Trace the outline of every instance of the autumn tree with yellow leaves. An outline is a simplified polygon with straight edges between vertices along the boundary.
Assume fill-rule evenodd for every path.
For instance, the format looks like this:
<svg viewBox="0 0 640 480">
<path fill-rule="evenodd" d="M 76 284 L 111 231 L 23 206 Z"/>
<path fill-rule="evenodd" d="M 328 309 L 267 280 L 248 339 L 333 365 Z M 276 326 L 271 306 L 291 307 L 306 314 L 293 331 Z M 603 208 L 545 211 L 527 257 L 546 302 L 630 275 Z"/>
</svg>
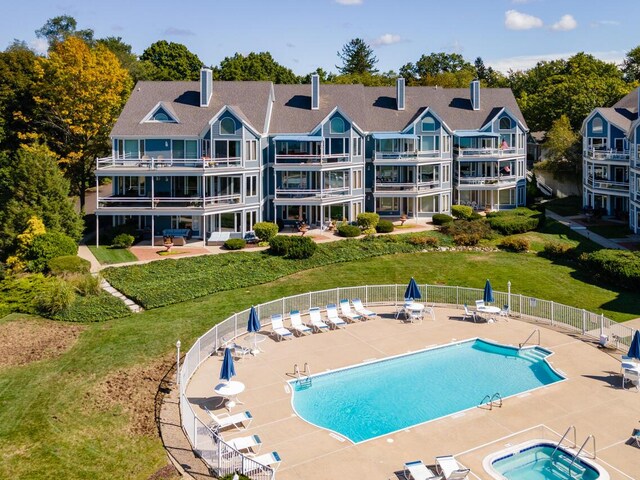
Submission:
<svg viewBox="0 0 640 480">
<path fill-rule="evenodd" d="M 115 55 L 104 45 L 88 46 L 81 38 L 70 36 L 64 40 L 53 45 L 47 58 L 39 57 L 36 67 L 37 82 L 34 97 L 39 113 L 37 117 L 49 146 L 61 159 L 60 163 L 71 183 L 73 192 L 80 196 L 80 208 L 84 210 L 86 188 L 95 181 L 94 172 L 96 158 L 108 155 L 110 151 L 109 134 L 131 90 L 131 79 L 127 70 L 123 68 Z"/>
</svg>

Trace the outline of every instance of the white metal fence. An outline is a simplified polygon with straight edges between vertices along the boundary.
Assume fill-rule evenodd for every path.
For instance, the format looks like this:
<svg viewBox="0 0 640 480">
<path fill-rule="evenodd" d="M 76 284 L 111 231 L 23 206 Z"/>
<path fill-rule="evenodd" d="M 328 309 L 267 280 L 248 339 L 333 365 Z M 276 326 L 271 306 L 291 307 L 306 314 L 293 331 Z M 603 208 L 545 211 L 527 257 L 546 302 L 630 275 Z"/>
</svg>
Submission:
<svg viewBox="0 0 640 480">
<path fill-rule="evenodd" d="M 180 408 L 182 427 L 196 453 L 201 456 L 216 475 L 223 476 L 237 471 L 242 472 L 257 480 L 271 480 L 275 478 L 275 470 L 259 464 L 225 443 L 217 431 L 204 423 L 197 417 L 185 393 L 188 382 L 201 363 L 218 350 L 221 346 L 234 338 L 245 334 L 249 313 L 248 309 L 235 314 L 216 325 L 198 339 L 185 355 L 179 372 L 180 392 Z M 545 322 L 552 326 L 559 326 L 598 340 L 604 334 L 621 349 L 630 345 L 634 330 L 595 313 L 550 301 L 508 292 L 493 291 L 495 305 L 508 305 L 511 316 Z M 284 315 L 292 310 L 304 311 L 316 306 L 322 307 L 346 298 L 360 298 L 365 305 L 395 305 L 403 301 L 406 284 L 347 287 L 312 292 L 286 297 L 256 306 L 260 319 L 269 319 L 272 314 L 279 313 Z M 444 306 L 460 308 L 466 304 L 474 305 L 475 300 L 483 297 L 483 290 L 465 287 L 421 284 L 419 288 L 424 302 Z"/>
</svg>

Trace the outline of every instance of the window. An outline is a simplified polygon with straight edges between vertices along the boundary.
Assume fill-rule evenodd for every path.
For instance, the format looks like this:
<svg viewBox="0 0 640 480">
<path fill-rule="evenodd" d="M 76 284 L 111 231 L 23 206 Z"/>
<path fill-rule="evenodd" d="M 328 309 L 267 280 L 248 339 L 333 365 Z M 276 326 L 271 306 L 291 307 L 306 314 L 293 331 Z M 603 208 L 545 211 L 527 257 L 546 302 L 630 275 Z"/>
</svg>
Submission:
<svg viewBox="0 0 640 480">
<path fill-rule="evenodd" d="M 595 133 L 603 133 L 603 122 L 601 118 L 599 117 L 595 117 L 592 122 L 592 132 Z"/>
<path fill-rule="evenodd" d="M 249 140 L 245 141 L 245 159 L 248 160 L 256 160 L 257 158 L 257 141 L 255 140 Z"/>
<path fill-rule="evenodd" d="M 172 145 L 172 158 L 175 159 L 184 159 L 185 157 L 185 144 L 184 140 L 173 140 Z"/>
<path fill-rule="evenodd" d="M 450 165 L 446 164 L 442 166 L 442 182 L 445 183 L 449 183 L 450 181 Z"/>
<path fill-rule="evenodd" d="M 235 121 L 231 118 L 225 118 L 220 121 L 220 134 L 223 135 L 234 135 L 236 130 L 236 126 Z"/>
<path fill-rule="evenodd" d="M 186 140 L 185 143 L 185 158 L 188 159 L 194 159 L 198 158 L 198 147 L 197 140 Z"/>
<path fill-rule="evenodd" d="M 425 117 L 422 122 L 422 131 L 424 132 L 431 131 L 435 131 L 435 120 L 431 117 Z"/>
<path fill-rule="evenodd" d="M 341 134 L 345 132 L 345 123 L 343 119 L 339 117 L 334 117 L 330 122 L 330 133 L 335 134 Z"/>
<path fill-rule="evenodd" d="M 421 138 L 420 147 L 420 151 L 427 152 L 439 151 L 439 143 L 440 137 L 432 135 L 424 135 L 419 138 Z"/>
<path fill-rule="evenodd" d="M 419 200 L 419 212 L 426 213 L 435 213 L 439 212 L 439 195 L 431 195 L 433 196 L 421 197 Z"/>
<path fill-rule="evenodd" d="M 356 189 L 362 189 L 362 184 L 363 172 L 360 170 L 354 170 L 353 175 L 353 188 Z"/>
<path fill-rule="evenodd" d="M 381 213 L 390 212 L 399 212 L 399 198 L 376 198 L 376 211 Z"/>
<path fill-rule="evenodd" d="M 163 122 L 167 122 L 170 120 L 168 115 L 162 111 L 159 111 L 154 114 L 153 119 L 154 121 Z"/>
<path fill-rule="evenodd" d="M 245 191 L 246 196 L 256 196 L 257 194 L 257 176 L 247 176 L 246 179 L 246 193 Z"/>
<path fill-rule="evenodd" d="M 421 166 L 419 172 L 419 180 L 421 183 L 425 183 L 438 182 L 439 178 L 439 165 L 427 165 L 425 166 Z"/>
<path fill-rule="evenodd" d="M 353 156 L 361 156 L 362 154 L 362 143 L 360 138 L 356 137 L 352 139 L 352 152 Z"/>
<path fill-rule="evenodd" d="M 235 159 L 239 160 L 240 156 L 240 141 L 215 140 L 214 144 L 215 150 L 215 158 L 224 158 Z"/>
<path fill-rule="evenodd" d="M 499 121 L 499 129 L 502 130 L 508 130 L 512 128 L 511 119 L 508 117 L 501 117 Z"/>
<path fill-rule="evenodd" d="M 446 153 L 450 152 L 451 148 L 451 137 L 448 135 L 443 135 L 443 143 L 442 150 L 445 154 Z"/>
</svg>

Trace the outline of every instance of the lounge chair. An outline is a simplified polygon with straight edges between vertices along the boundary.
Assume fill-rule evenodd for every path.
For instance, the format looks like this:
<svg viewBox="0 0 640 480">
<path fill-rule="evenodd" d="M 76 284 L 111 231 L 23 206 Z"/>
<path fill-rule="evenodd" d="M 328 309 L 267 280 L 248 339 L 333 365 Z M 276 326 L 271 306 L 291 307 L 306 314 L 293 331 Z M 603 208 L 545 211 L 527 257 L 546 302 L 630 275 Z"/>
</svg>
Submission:
<svg viewBox="0 0 640 480">
<path fill-rule="evenodd" d="M 330 329 L 329 325 L 323 322 L 321 315 L 320 308 L 316 307 L 309 308 L 309 324 L 314 331 L 320 332 L 325 331 Z"/>
<path fill-rule="evenodd" d="M 279 340 L 288 339 L 292 339 L 293 335 L 291 331 L 285 328 L 283 324 L 283 318 L 281 314 L 273 314 L 271 317 L 272 329 L 276 336 Z"/>
<path fill-rule="evenodd" d="M 297 310 L 291 310 L 290 315 L 291 327 L 297 332 L 301 335 L 304 335 L 312 333 L 312 329 L 302 323 L 300 312 Z"/>
<path fill-rule="evenodd" d="M 640 447 L 640 429 L 634 429 L 630 441 L 631 439 L 631 444 L 637 447 Z"/>
<path fill-rule="evenodd" d="M 453 455 L 449 455 L 447 456 L 439 456 L 435 458 L 436 469 L 438 473 L 443 475 L 446 480 L 461 480 L 466 479 L 471 469 L 462 468 Z"/>
<path fill-rule="evenodd" d="M 370 310 L 366 309 L 359 298 L 356 298 L 352 300 L 355 312 L 366 318 L 374 318 L 378 315 L 376 313 Z"/>
<path fill-rule="evenodd" d="M 637 369 L 632 369 L 625 368 L 623 369 L 622 386 L 624 390 L 626 382 L 630 382 L 636 386 L 636 390 L 640 390 L 640 373 Z"/>
<path fill-rule="evenodd" d="M 433 480 L 442 479 L 442 476 L 437 475 L 431 470 L 421 461 L 417 460 L 418 461 L 409 462 L 405 463 L 403 472 L 404 476 L 407 480 Z"/>
<path fill-rule="evenodd" d="M 227 348 L 231 349 L 234 356 L 240 359 L 243 359 L 246 355 L 251 353 L 251 349 L 237 344 L 238 343 L 233 343 L 229 344 Z"/>
<path fill-rule="evenodd" d="M 408 317 L 408 309 L 413 303 L 413 299 L 411 298 L 405 298 L 403 304 L 401 305 L 397 305 L 396 308 L 395 318 L 397 319 L 401 316 L 399 315 L 404 315 L 406 321 Z"/>
<path fill-rule="evenodd" d="M 336 304 L 329 304 L 326 306 L 327 318 L 327 322 L 335 328 L 340 328 L 344 327 L 348 324 L 339 317 Z"/>
<path fill-rule="evenodd" d="M 277 452 L 274 451 L 269 453 L 257 456 L 249 457 L 252 461 L 267 467 L 271 467 L 273 471 L 277 470 L 281 462 L 281 458 Z M 250 474 L 255 472 L 259 470 L 259 468 L 255 468 L 255 466 L 247 465 L 243 473 L 248 476 L 252 476 Z"/>
<path fill-rule="evenodd" d="M 248 436 L 240 437 L 236 438 L 226 441 L 226 443 L 236 450 L 251 450 L 251 453 L 258 454 L 260 449 L 262 445 L 262 441 L 258 435 L 250 435 Z"/>
<path fill-rule="evenodd" d="M 354 322 L 361 319 L 361 315 L 351 311 L 350 303 L 348 299 L 344 299 L 340 301 L 340 306 L 341 316 L 348 321 Z"/>
<path fill-rule="evenodd" d="M 475 322 L 477 322 L 477 313 L 475 312 L 470 311 L 467 305 L 465 303 L 464 305 L 464 311 L 465 313 L 463 317 L 463 321 L 469 318 L 470 318 Z"/>
<path fill-rule="evenodd" d="M 228 427 L 233 426 L 239 429 L 242 428 L 247 428 L 253 419 L 251 412 L 247 411 L 231 415 L 232 414 L 224 413 L 217 415 L 211 411 L 205 406 L 205 410 L 215 424 L 221 429 Z"/>
</svg>

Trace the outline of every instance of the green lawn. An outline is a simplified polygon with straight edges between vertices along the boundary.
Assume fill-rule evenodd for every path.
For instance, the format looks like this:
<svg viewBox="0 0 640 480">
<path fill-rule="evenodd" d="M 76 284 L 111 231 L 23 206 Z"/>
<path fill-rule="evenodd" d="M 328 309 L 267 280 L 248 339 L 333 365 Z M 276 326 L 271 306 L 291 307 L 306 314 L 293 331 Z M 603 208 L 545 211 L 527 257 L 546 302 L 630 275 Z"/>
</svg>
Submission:
<svg viewBox="0 0 640 480">
<path fill-rule="evenodd" d="M 99 262 L 104 265 L 109 265 L 130 262 L 137 261 L 138 259 L 130 250 L 119 248 L 112 248 L 108 246 L 103 246 L 97 247 L 94 245 L 88 245 L 89 249 Z"/>
<path fill-rule="evenodd" d="M 570 216 L 582 214 L 582 199 L 576 195 L 563 198 L 556 198 L 544 203 L 545 208 L 562 216 Z"/>
</svg>

